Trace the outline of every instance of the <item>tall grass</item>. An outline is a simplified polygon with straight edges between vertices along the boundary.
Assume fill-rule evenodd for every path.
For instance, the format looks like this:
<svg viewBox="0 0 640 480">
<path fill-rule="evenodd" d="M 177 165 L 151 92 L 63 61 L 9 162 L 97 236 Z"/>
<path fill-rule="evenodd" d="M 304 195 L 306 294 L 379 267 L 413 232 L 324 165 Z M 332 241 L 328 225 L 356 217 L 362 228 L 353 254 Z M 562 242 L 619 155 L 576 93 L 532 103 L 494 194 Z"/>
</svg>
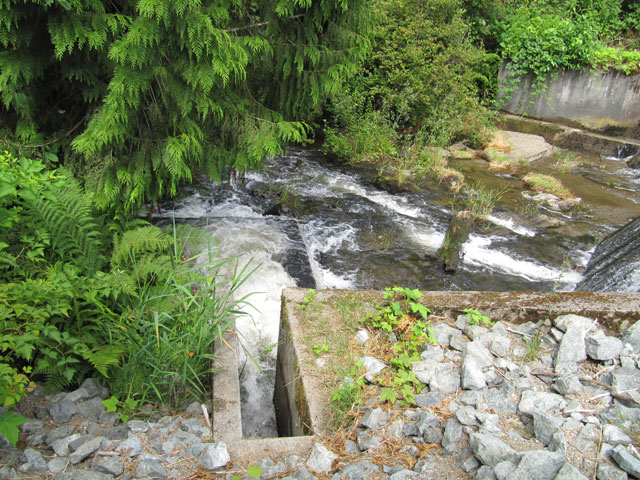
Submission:
<svg viewBox="0 0 640 480">
<path fill-rule="evenodd" d="M 208 391 L 215 358 L 213 348 L 216 341 L 234 322 L 236 316 L 244 314 L 243 308 L 249 306 L 248 295 L 235 299 L 236 292 L 255 270 L 251 270 L 248 263 L 240 269 L 236 258 L 221 259 L 216 257 L 210 247 L 191 257 L 185 255 L 188 238 L 181 238 L 174 227 L 171 263 L 171 268 L 160 273 L 143 276 L 138 285 L 139 296 L 127 318 L 127 325 L 123 326 L 120 340 L 125 350 L 119 371 L 112 382 L 112 391 L 119 392 L 122 398 L 134 398 L 140 402 L 157 402 L 167 405 L 172 411 L 193 400 L 202 400 Z M 232 274 L 224 275 L 221 271 L 230 263 L 235 263 Z M 136 269 L 136 259 L 132 256 L 133 268 Z M 192 244 L 191 249 L 198 248 Z"/>
</svg>

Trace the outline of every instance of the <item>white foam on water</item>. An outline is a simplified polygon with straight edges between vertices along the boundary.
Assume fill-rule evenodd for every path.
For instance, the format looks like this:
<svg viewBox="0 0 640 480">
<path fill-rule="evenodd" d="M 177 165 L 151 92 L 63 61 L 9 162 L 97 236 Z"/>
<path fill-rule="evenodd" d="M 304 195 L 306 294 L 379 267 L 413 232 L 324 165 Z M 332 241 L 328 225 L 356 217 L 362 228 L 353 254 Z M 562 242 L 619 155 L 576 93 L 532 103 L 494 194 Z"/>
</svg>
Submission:
<svg viewBox="0 0 640 480">
<path fill-rule="evenodd" d="M 577 272 L 570 270 L 550 268 L 530 260 L 518 259 L 505 253 L 494 250 L 490 248 L 492 242 L 491 238 L 471 235 L 468 241 L 463 244 L 463 263 L 476 266 L 487 266 L 495 270 L 525 278 L 532 281 L 556 281 L 565 284 L 577 284 L 583 277 Z"/>
<path fill-rule="evenodd" d="M 240 255 L 237 265 L 241 268 L 249 262 L 249 269 L 259 267 L 235 293 L 236 300 L 252 293 L 247 301 L 254 307 L 244 309 L 251 315 L 240 316 L 236 321 L 236 326 L 243 349 L 239 356 L 239 370 L 241 378 L 241 387 L 244 391 L 242 397 L 243 435 L 247 437 L 277 437 L 275 413 L 272 401 L 275 378 L 276 345 L 278 338 L 281 293 L 284 288 L 295 286 L 295 282 L 273 256 L 285 252 L 289 244 L 287 237 L 276 222 L 244 222 L 232 219 L 222 219 L 206 229 L 219 239 L 220 246 L 217 252 L 222 259 Z M 232 272 L 235 264 L 231 262 L 224 267 L 227 276 Z"/>
<path fill-rule="evenodd" d="M 214 198 L 203 196 L 197 192 L 189 197 L 175 202 L 174 208 L 163 210 L 156 215 L 160 217 L 191 218 L 218 217 L 230 217 L 253 218 L 258 218 L 262 217 L 261 213 L 248 206 L 241 204 L 239 199 L 234 195 L 230 198 L 220 203 L 215 203 Z"/>
<path fill-rule="evenodd" d="M 406 225 L 406 232 L 409 237 L 416 244 L 428 251 L 434 253 L 440 249 L 445 239 L 445 233 L 439 231 L 419 228 L 417 225 L 410 223 Z"/>
<path fill-rule="evenodd" d="M 487 218 L 490 222 L 503 227 L 515 233 L 523 236 L 532 237 L 536 235 L 535 231 L 521 225 L 517 225 L 513 219 L 509 217 L 505 218 L 494 215 L 489 215 Z"/>
</svg>

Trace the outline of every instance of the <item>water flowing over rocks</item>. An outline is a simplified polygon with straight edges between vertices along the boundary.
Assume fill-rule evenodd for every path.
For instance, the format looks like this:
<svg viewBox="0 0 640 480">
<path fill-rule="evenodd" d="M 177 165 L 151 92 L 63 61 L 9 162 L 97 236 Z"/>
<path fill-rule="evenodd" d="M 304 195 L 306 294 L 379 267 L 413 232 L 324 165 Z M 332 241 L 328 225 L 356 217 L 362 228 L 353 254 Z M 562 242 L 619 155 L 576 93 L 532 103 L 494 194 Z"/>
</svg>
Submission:
<svg viewBox="0 0 640 480">
<path fill-rule="evenodd" d="M 640 457 L 636 449 L 640 427 L 640 374 L 637 344 L 640 322 L 633 324 L 618 337 L 607 335 L 596 319 L 575 315 L 564 315 L 554 319 L 515 326 L 498 321 L 492 327 L 469 324 L 465 315 L 452 322 L 437 322 L 432 325 L 440 344 L 425 346 L 421 362 L 414 362 L 411 369 L 426 386 L 416 397 L 417 407 L 407 408 L 370 398 L 361 407 L 355 422 L 340 441 L 317 440 L 308 457 L 265 458 L 256 463 L 262 470 L 262 479 L 435 479 L 540 479 L 559 480 L 640 478 Z M 52 478 L 56 480 L 160 479 L 184 479 L 197 472 L 216 472 L 215 478 L 229 478 L 235 473 L 244 478 L 243 469 L 235 465 L 224 442 L 215 442 L 199 405 L 195 404 L 177 416 L 153 414 L 148 418 L 119 423 L 117 415 L 97 406 L 109 394 L 92 379 L 70 393 L 44 396 L 40 387 L 31 397 L 33 417 L 21 426 L 19 449 L 3 446 L 0 478 Z M 388 366 L 378 358 L 366 357 L 367 380 L 374 384 L 381 369 Z M 531 352 L 533 335 L 543 338 L 538 350 Z M 392 442 L 394 456 L 382 455 Z"/>
</svg>

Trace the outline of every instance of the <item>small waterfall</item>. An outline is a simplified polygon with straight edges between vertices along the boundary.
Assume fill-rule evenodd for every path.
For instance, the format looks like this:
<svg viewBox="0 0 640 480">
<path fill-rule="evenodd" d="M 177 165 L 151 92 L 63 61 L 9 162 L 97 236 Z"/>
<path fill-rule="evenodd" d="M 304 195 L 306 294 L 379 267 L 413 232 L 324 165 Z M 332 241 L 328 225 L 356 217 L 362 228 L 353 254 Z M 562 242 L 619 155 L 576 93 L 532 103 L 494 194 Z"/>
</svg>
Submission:
<svg viewBox="0 0 640 480">
<path fill-rule="evenodd" d="M 640 217 L 624 226 L 603 240 L 596 248 L 588 264 L 583 280 L 576 286 L 576 290 L 581 291 L 628 292 L 640 292 Z"/>
</svg>

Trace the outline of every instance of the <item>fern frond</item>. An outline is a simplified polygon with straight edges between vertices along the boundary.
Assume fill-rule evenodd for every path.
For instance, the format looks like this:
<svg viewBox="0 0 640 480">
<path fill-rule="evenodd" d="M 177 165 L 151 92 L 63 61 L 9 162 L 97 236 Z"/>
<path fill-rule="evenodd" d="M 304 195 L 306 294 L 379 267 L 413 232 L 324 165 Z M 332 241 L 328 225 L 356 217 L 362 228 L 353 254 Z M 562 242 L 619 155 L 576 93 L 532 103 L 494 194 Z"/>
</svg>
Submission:
<svg viewBox="0 0 640 480">
<path fill-rule="evenodd" d="M 123 235 L 114 237 L 114 248 L 111 260 L 111 264 L 112 268 L 124 268 L 130 265 L 132 259 L 136 261 L 142 258 L 145 254 L 166 252 L 171 243 L 171 238 L 159 228 L 154 226 L 146 226 L 126 231 Z"/>
</svg>

